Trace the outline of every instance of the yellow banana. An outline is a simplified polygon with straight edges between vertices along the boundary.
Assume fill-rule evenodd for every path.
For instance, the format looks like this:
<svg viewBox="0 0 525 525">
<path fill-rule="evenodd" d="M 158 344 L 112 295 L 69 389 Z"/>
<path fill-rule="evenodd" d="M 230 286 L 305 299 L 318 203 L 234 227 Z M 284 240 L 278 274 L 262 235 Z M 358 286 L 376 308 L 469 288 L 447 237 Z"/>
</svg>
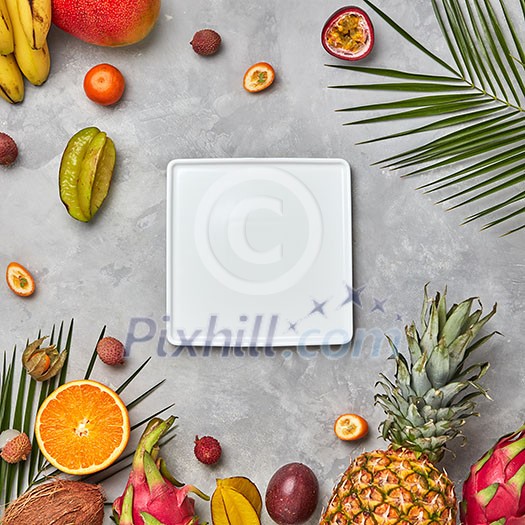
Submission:
<svg viewBox="0 0 525 525">
<path fill-rule="evenodd" d="M 51 14 L 51 0 L 17 0 L 19 20 L 30 46 L 34 49 L 40 49 L 45 45 L 48 32 L 51 26 L 52 15 Z"/>
<path fill-rule="evenodd" d="M 16 103 L 21 102 L 24 98 L 24 81 L 20 70 L 13 54 L 11 54 L 6 56 L 0 55 L 0 96 L 11 103 Z"/>
<path fill-rule="evenodd" d="M 10 18 L 5 0 L 0 0 L 0 55 L 8 55 L 14 52 L 14 43 L 11 23 Z"/>
<path fill-rule="evenodd" d="M 18 12 L 18 0 L 6 0 L 12 26 L 14 38 L 14 53 L 20 69 L 24 75 L 33 85 L 42 85 L 48 77 L 50 69 L 50 59 L 49 50 L 46 41 L 41 49 L 33 49 L 30 45 L 27 39 L 20 20 Z"/>
</svg>

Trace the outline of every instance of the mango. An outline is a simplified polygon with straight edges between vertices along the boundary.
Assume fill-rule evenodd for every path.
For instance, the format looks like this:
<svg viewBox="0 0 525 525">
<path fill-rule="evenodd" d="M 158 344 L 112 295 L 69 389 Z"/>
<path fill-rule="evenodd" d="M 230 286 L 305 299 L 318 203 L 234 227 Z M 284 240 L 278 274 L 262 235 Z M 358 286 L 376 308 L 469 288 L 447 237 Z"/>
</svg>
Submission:
<svg viewBox="0 0 525 525">
<path fill-rule="evenodd" d="M 160 12 L 161 0 L 52 0 L 53 23 L 63 30 L 84 41 L 95 45 L 115 47 L 129 45 L 140 41 L 148 35 L 156 23 Z"/>
</svg>

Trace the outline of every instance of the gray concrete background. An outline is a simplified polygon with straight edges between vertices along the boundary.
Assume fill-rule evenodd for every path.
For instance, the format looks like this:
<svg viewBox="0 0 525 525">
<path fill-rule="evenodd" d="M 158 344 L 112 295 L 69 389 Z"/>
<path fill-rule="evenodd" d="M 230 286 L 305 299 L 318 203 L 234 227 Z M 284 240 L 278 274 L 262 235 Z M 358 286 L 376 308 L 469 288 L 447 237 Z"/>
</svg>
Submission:
<svg viewBox="0 0 525 525">
<path fill-rule="evenodd" d="M 420 138 L 363 147 L 353 146 L 359 139 L 380 134 L 389 126 L 341 127 L 346 117 L 333 110 L 356 103 L 377 100 L 382 96 L 326 89 L 328 85 L 363 78 L 323 66 L 337 61 L 323 51 L 318 38 L 325 19 L 342 4 L 333 1 L 230 0 L 179 2 L 164 1 L 156 31 L 144 43 L 123 49 L 106 49 L 87 45 L 55 29 L 51 31 L 52 73 L 44 87 L 27 89 L 26 101 L 18 107 L 1 106 L 0 128 L 17 140 L 21 152 L 16 166 L 0 171 L 0 268 L 15 259 L 34 271 L 39 292 L 27 301 L 14 296 L 5 285 L 0 286 L 0 348 L 9 350 L 60 320 L 76 319 L 70 378 L 81 377 L 102 326 L 108 325 L 108 334 L 126 340 L 132 318 L 148 318 L 156 325 L 151 340 L 133 345 L 127 366 L 115 371 L 97 363 L 93 377 L 114 387 L 148 355 L 153 358 L 141 380 L 132 385 L 124 398 L 129 401 L 158 378 L 167 378 L 164 387 L 131 415 L 135 422 L 163 403 L 176 402 L 173 412 L 179 416 L 178 436 L 163 452 L 176 477 L 212 493 L 216 477 L 248 475 L 264 494 L 268 480 L 279 466 L 296 460 L 308 464 L 320 479 L 322 505 L 351 457 L 367 449 L 385 446 L 377 431 L 383 413 L 373 403 L 374 385 L 380 372 L 393 373 L 383 333 L 399 334 L 405 323 L 418 318 L 424 283 L 433 291 L 448 285 L 451 302 L 479 295 L 487 311 L 497 301 L 499 311 L 489 327 L 503 332 L 480 352 L 493 363 L 485 381 L 493 400 L 478 403 L 482 418 L 470 420 L 464 429 L 469 444 L 454 443 L 442 466 L 460 483 L 471 465 L 502 433 L 516 429 L 525 420 L 525 409 L 521 395 L 525 379 L 523 353 L 523 234 L 500 239 L 498 231 L 479 232 L 479 225 L 460 226 L 464 211 L 448 212 L 415 189 L 422 179 L 407 180 L 369 165 L 380 157 L 419 142 Z M 337 360 L 320 353 L 307 359 L 297 352 L 255 357 L 223 357 L 217 352 L 207 357 L 157 355 L 165 308 L 165 167 L 173 157 L 342 157 L 349 161 L 353 169 L 354 286 L 363 290 L 355 310 L 355 349 Z M 95 124 L 115 139 L 119 158 L 115 179 L 107 201 L 92 224 L 79 224 L 68 216 L 57 195 L 57 173 L 63 148 L 74 131 Z M 371 13 L 376 29 L 376 47 L 366 64 L 440 72 Z M 128 81 L 124 99 L 114 108 L 97 107 L 83 95 L 82 78 L 91 65 L 108 61 L 121 69 Z M 378 5 L 402 22 L 419 39 L 446 58 L 445 44 L 433 16 L 430 2 L 378 1 Z M 335 417 L 350 410 L 368 418 L 371 430 L 368 439 L 351 444 L 338 441 L 331 430 Z M 278 77 L 272 89 L 255 97 L 243 91 L 241 82 L 245 68 L 261 59 L 273 63 Z M 215 469 L 200 465 L 192 455 L 194 434 L 214 434 L 223 443 L 224 458 Z M 188 44 L 195 30 L 210 26 L 222 34 L 224 45 L 219 55 L 206 59 L 196 56 Z M 123 475 L 106 485 L 109 500 L 119 495 L 125 481 Z M 203 519 L 209 519 L 208 505 L 198 500 L 197 509 Z M 272 522 L 263 512 L 263 524 Z"/>
</svg>

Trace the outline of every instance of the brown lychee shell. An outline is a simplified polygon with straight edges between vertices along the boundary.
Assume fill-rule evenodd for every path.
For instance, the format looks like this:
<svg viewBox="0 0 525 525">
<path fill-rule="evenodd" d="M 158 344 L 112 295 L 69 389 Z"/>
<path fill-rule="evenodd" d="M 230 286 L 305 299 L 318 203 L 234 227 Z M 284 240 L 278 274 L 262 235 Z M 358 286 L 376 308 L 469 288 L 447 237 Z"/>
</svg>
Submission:
<svg viewBox="0 0 525 525">
<path fill-rule="evenodd" d="M 196 53 L 200 55 L 207 56 L 215 54 L 218 50 L 220 46 L 221 42 L 221 38 L 219 34 L 215 31 L 211 29 L 202 29 L 204 30 L 197 31 L 194 36 L 190 43 Z"/>
<path fill-rule="evenodd" d="M 222 448 L 218 440 L 210 436 L 205 436 L 200 439 L 197 435 L 195 439 L 194 453 L 198 460 L 203 463 L 210 465 L 218 462 L 222 454 Z"/>
<path fill-rule="evenodd" d="M 124 361 L 124 357 L 125 349 L 123 345 L 120 341 L 115 338 L 111 337 L 103 337 L 99 342 L 96 349 L 97 353 L 102 361 L 106 364 L 113 366 L 113 365 L 122 364 Z"/>
<path fill-rule="evenodd" d="M 18 148 L 14 140 L 8 135 L 0 131 L 0 165 L 8 166 L 14 163 L 17 158 L 18 154 Z"/>
<path fill-rule="evenodd" d="M 8 463 L 13 464 L 26 460 L 30 453 L 32 448 L 30 439 L 25 433 L 21 433 L 6 444 L 0 454 L 1 458 Z"/>
<path fill-rule="evenodd" d="M 20 525 L 24 524 L 41 525 L 103 525 L 104 515 L 104 505 L 105 497 L 100 487 L 86 483 L 67 480 L 57 479 L 49 483 L 41 484 L 30 490 L 14 501 L 8 506 L 3 517 L 2 525 Z"/>
</svg>

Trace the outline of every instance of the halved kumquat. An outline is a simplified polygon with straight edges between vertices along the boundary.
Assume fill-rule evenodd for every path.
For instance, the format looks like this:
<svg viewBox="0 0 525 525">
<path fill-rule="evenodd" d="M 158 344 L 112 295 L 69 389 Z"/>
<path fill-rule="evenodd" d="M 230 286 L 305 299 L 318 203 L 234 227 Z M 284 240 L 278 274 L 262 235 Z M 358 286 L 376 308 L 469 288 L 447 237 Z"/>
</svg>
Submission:
<svg viewBox="0 0 525 525">
<path fill-rule="evenodd" d="M 249 92 L 254 93 L 259 92 L 269 87 L 274 82 L 275 76 L 274 68 L 268 63 L 264 62 L 260 62 L 251 66 L 246 72 L 244 76 L 243 83 L 244 88 Z"/>
<path fill-rule="evenodd" d="M 8 266 L 6 272 L 6 280 L 10 289 L 16 294 L 23 297 L 27 297 L 33 294 L 35 290 L 35 282 L 30 272 L 23 266 L 16 262 L 11 262 Z"/>
<path fill-rule="evenodd" d="M 344 414 L 338 417 L 334 425 L 334 431 L 338 438 L 345 441 L 350 441 L 359 439 L 365 436 L 368 432 L 368 424 L 366 420 L 357 414 Z"/>
<path fill-rule="evenodd" d="M 76 475 L 87 475 L 107 468 L 122 454 L 128 442 L 130 431 L 128 411 L 119 396 L 107 386 L 91 380 L 78 380 L 63 384 L 47 397 L 38 411 L 35 424 L 35 433 L 40 450 L 52 465 L 63 472 Z"/>
</svg>

